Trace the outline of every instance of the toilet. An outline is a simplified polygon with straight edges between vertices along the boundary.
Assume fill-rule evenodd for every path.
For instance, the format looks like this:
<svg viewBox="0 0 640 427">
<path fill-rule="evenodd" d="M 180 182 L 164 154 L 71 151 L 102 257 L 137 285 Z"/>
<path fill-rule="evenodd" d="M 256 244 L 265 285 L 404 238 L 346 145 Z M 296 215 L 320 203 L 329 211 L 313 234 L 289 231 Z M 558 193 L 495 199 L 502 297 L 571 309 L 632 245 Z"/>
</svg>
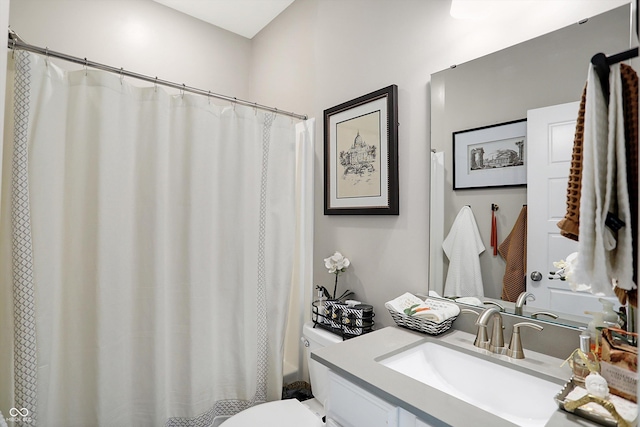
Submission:
<svg viewBox="0 0 640 427">
<path fill-rule="evenodd" d="M 252 407 L 237 414 L 222 423 L 222 427 L 320 427 L 324 426 L 322 419 L 324 412 L 324 403 L 327 396 L 327 378 L 328 368 L 311 359 L 311 351 L 341 342 L 343 338 L 319 327 L 314 328 L 314 322 L 308 322 L 304 324 L 302 342 L 305 348 L 308 365 L 311 385 L 314 398 L 300 403 L 297 399 L 291 399 L 269 402 Z"/>
</svg>

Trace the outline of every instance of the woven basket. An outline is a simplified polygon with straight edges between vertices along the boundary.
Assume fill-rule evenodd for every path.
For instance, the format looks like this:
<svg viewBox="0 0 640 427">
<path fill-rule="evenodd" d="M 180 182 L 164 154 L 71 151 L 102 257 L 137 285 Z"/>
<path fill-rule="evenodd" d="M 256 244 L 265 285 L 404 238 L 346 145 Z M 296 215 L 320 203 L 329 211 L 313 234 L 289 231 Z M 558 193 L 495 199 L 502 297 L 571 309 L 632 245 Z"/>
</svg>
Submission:
<svg viewBox="0 0 640 427">
<path fill-rule="evenodd" d="M 436 323 L 428 320 L 406 315 L 389 309 L 389 313 L 397 325 L 403 327 L 432 335 L 438 335 L 443 333 L 450 329 L 457 316 L 451 317 L 440 323 Z"/>
</svg>

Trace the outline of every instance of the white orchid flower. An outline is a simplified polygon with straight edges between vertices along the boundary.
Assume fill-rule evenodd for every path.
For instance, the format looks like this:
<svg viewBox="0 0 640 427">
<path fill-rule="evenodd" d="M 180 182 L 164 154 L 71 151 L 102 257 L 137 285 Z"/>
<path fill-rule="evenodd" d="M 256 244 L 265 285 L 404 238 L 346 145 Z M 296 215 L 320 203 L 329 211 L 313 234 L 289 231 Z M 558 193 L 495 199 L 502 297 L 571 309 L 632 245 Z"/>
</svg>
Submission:
<svg viewBox="0 0 640 427">
<path fill-rule="evenodd" d="M 324 259 L 325 266 L 330 274 L 335 274 L 335 279 L 334 288 L 332 296 L 332 300 L 336 298 L 336 293 L 338 282 L 338 277 L 340 273 L 345 271 L 349 267 L 350 263 L 349 259 L 345 257 L 339 252 L 335 252 L 332 256 Z"/>
<path fill-rule="evenodd" d="M 573 291 L 589 291 L 590 287 L 580 283 L 576 283 L 575 279 L 574 274 L 578 266 L 578 254 L 579 253 L 575 252 L 568 255 L 566 259 L 553 263 L 554 267 L 559 268 L 559 270 L 555 272 L 555 275 L 562 280 L 565 280 Z"/>
<path fill-rule="evenodd" d="M 564 260 L 559 260 L 561 261 L 553 262 L 554 267 L 558 269 L 562 269 L 566 268 L 567 264 L 568 263 Z"/>
<path fill-rule="evenodd" d="M 335 274 L 339 274 L 339 272 L 343 272 L 349 267 L 350 263 L 349 259 L 345 257 L 339 252 L 335 252 L 331 257 L 324 259 L 325 263 L 325 267 L 328 269 L 329 273 Z"/>
<path fill-rule="evenodd" d="M 581 283 L 576 282 L 574 274 L 578 267 L 578 253 L 574 252 L 567 256 L 566 261 L 567 265 L 564 272 L 565 278 L 568 283 L 573 291 L 590 291 L 591 287 Z"/>
</svg>

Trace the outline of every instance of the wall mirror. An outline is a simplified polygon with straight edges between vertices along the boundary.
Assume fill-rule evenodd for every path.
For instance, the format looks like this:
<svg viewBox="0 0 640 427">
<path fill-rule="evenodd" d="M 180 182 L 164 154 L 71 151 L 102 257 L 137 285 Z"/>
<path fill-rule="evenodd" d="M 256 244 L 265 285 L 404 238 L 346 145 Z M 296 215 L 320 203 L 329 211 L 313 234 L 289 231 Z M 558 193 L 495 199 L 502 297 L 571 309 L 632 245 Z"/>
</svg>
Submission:
<svg viewBox="0 0 640 427">
<path fill-rule="evenodd" d="M 500 301 L 506 262 L 500 255 L 494 256 L 490 246 L 491 236 L 492 205 L 497 205 L 499 210 L 493 211 L 498 227 L 498 243 L 502 242 L 510 233 L 524 205 L 528 205 L 529 217 L 537 201 L 527 199 L 529 186 L 494 187 L 453 190 L 453 133 L 527 118 L 527 111 L 579 101 L 586 81 L 589 62 L 592 56 L 600 52 L 609 55 L 628 50 L 632 41 L 631 3 L 517 45 L 431 75 L 431 141 L 432 155 L 430 249 L 430 289 L 442 295 L 449 262 L 442 249 L 442 243 L 450 229 L 458 212 L 467 204 L 471 207 L 486 249 L 480 256 L 484 293 L 484 300 Z M 558 309 L 554 310 L 528 302 L 525 309 L 525 314 L 535 311 L 551 311 L 559 317 L 554 320 L 543 315 L 538 318 L 573 325 L 589 320 L 583 310 L 603 311 L 597 298 L 585 300 L 568 290 L 566 296 L 575 308 L 572 314 Z M 530 273 L 537 269 L 546 276 L 553 268 L 555 253 L 547 256 L 548 265 L 527 266 L 527 290 L 531 285 Z M 565 206 L 566 192 L 560 191 L 555 197 L 561 210 Z M 529 231 L 528 237 L 546 233 L 543 229 Z M 567 254 L 574 251 L 566 247 Z"/>
</svg>

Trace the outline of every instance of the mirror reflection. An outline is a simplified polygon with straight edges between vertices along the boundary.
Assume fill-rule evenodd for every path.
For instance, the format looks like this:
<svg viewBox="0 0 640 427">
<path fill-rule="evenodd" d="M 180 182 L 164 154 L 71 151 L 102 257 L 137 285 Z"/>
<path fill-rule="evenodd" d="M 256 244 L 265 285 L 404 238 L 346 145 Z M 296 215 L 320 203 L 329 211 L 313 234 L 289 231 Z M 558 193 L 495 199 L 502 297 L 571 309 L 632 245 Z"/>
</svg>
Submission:
<svg viewBox="0 0 640 427">
<path fill-rule="evenodd" d="M 613 54 L 630 49 L 631 5 L 625 5 L 584 21 L 475 60 L 436 73 L 431 76 L 431 158 L 430 291 L 449 297 L 467 297 L 467 304 L 500 304 L 506 311 L 573 325 L 582 325 L 591 318 L 584 311 L 603 311 L 602 301 L 590 294 L 572 292 L 567 283 L 549 273 L 559 270 L 553 263 L 566 259 L 577 247 L 574 241 L 560 236 L 556 223 L 565 215 L 567 179 L 547 176 L 540 155 L 550 150 L 541 143 L 531 144 L 531 135 L 527 136 L 526 150 L 527 186 L 458 188 L 454 190 L 454 164 L 453 133 L 483 128 L 526 119 L 529 112 L 528 129 L 532 126 L 532 117 L 539 123 L 552 120 L 562 125 L 557 126 L 558 138 L 552 146 L 554 160 L 568 173 L 579 102 L 585 83 L 590 60 L 597 53 Z M 444 292 L 448 274 L 457 274 L 460 267 L 451 261 L 442 249 L 456 218 L 467 206 L 472 213 L 484 250 L 478 256 L 478 272 L 481 292 Z M 508 289 L 504 272 L 522 276 L 521 271 L 509 272 L 506 259 L 511 258 L 509 269 L 519 264 L 526 277 L 524 288 Z M 521 240 L 520 247 L 512 244 L 504 258 L 496 249 L 508 238 Z M 473 257 L 464 257 L 463 269 L 474 263 Z M 547 233 L 557 233 L 558 237 L 548 243 Z M 617 311 L 617 298 L 609 298 Z M 527 224 L 522 228 L 522 216 Z M 466 240 L 473 241 L 472 234 Z"/>
</svg>

